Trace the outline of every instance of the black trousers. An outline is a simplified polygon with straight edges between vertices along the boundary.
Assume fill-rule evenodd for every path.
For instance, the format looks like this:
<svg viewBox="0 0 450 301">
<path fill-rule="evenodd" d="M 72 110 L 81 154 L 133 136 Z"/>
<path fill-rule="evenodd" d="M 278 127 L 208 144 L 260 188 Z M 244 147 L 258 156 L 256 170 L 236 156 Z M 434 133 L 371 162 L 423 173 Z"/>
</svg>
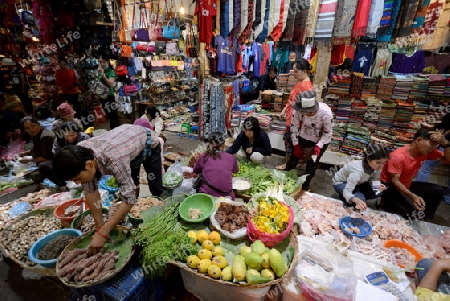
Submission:
<svg viewBox="0 0 450 301">
<path fill-rule="evenodd" d="M 425 211 L 424 209 L 425 219 L 431 221 L 433 218 L 440 203 L 443 199 L 444 192 L 444 188 L 438 185 L 430 183 L 420 182 L 413 181 L 409 189 L 413 193 L 423 198 L 425 202 Z M 398 190 L 386 183 L 384 183 L 388 188 L 382 195 L 383 210 L 393 213 L 401 215 L 406 218 L 418 216 L 412 212 L 417 211 Z"/>
<path fill-rule="evenodd" d="M 310 183 L 312 179 L 315 175 L 316 170 L 321 157 L 322 157 L 327 148 L 328 144 L 324 144 L 319 155 L 315 162 L 311 159 L 306 160 L 306 169 L 305 173 L 308 174 L 306 180 L 302 186 L 302 190 L 308 190 L 310 187 Z M 286 170 L 290 170 L 295 169 L 300 159 L 295 157 L 293 151 L 286 165 Z M 301 148 L 305 149 L 306 148 L 315 148 L 316 143 L 312 141 L 306 140 L 298 136 L 298 142 Z"/>
<path fill-rule="evenodd" d="M 159 196 L 163 193 L 162 176 L 161 146 L 159 143 L 156 147 L 151 149 L 151 154 L 149 158 L 142 163 L 147 174 L 147 177 L 149 188 L 153 196 Z"/>
<path fill-rule="evenodd" d="M 120 124 L 118 114 L 118 106 L 113 95 L 111 95 L 101 101 L 103 110 L 104 110 L 107 115 L 109 119 L 110 125 L 110 129 L 120 126 Z"/>
</svg>

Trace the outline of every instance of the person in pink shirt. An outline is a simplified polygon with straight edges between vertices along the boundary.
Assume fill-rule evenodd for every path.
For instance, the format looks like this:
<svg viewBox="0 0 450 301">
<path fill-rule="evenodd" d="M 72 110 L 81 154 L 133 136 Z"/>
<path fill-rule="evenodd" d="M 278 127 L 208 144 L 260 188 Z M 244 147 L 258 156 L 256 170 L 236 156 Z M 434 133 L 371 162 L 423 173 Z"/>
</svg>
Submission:
<svg viewBox="0 0 450 301">
<path fill-rule="evenodd" d="M 285 107 L 281 113 L 281 118 L 286 117 L 286 129 L 284 137 L 286 153 L 286 159 L 285 163 L 281 165 L 276 167 L 276 169 L 281 170 L 286 170 L 286 164 L 289 160 L 293 151 L 293 148 L 291 136 L 291 128 L 292 118 L 294 111 L 293 107 L 299 94 L 305 91 L 313 90 L 313 87 L 309 77 L 308 73 L 311 69 L 310 64 L 303 57 L 300 61 L 296 61 L 293 65 L 293 75 L 298 81 L 290 93 L 290 97 L 288 102 Z"/>
</svg>

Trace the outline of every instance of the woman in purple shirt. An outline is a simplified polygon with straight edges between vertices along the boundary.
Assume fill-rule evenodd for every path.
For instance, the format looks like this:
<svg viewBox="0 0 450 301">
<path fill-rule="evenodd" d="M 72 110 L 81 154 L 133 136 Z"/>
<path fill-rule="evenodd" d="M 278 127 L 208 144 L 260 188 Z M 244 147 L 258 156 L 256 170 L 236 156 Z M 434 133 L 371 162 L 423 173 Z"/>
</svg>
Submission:
<svg viewBox="0 0 450 301">
<path fill-rule="evenodd" d="M 234 200 L 235 196 L 232 187 L 232 173 L 235 173 L 239 170 L 236 158 L 234 156 L 223 151 L 225 142 L 224 135 L 218 132 L 214 132 L 210 134 L 208 141 L 208 146 L 207 151 L 200 156 L 193 170 L 194 173 L 200 174 L 203 178 L 199 191 L 199 192 L 208 194 L 217 197 L 223 196 L 224 197 L 229 196 Z"/>
</svg>

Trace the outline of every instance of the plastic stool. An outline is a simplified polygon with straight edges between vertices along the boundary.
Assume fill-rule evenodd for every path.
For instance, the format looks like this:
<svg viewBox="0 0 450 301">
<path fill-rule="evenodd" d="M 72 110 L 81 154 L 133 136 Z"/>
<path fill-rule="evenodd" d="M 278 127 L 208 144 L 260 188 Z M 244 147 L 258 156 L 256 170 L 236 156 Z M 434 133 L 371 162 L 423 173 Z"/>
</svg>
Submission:
<svg viewBox="0 0 450 301">
<path fill-rule="evenodd" d="M 180 132 L 183 132 L 183 129 L 186 129 L 186 131 L 189 135 L 191 132 L 191 125 L 187 123 L 182 123 L 181 125 Z"/>
<path fill-rule="evenodd" d="M 191 125 L 191 131 L 192 133 L 196 132 L 198 135 L 199 129 L 200 128 L 196 125 Z"/>
</svg>

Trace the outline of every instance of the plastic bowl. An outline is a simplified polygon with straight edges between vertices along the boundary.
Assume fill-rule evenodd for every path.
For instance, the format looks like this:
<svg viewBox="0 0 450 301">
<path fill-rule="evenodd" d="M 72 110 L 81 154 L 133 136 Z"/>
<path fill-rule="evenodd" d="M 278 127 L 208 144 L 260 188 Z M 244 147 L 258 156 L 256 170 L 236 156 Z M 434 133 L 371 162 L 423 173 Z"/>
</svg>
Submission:
<svg viewBox="0 0 450 301">
<path fill-rule="evenodd" d="M 416 263 L 422 259 L 423 257 L 415 248 L 408 244 L 402 241 L 398 240 L 388 240 L 384 242 L 383 246 L 387 248 L 402 248 L 408 250 L 414 257 L 415 255 L 415 261 Z M 398 266 L 402 268 L 407 268 L 402 264 L 398 262 L 397 261 Z"/>
<path fill-rule="evenodd" d="M 181 204 L 179 210 L 180 216 L 184 221 L 192 223 L 197 223 L 205 221 L 211 215 L 215 208 L 215 202 L 213 197 L 207 194 L 198 193 L 187 197 Z M 195 209 L 199 209 L 203 214 L 197 219 L 190 219 L 188 216 L 188 212 L 190 208 Z"/>
<path fill-rule="evenodd" d="M 232 179 L 232 182 L 233 188 L 236 192 L 240 193 L 244 193 L 248 191 L 252 186 L 252 182 L 248 179 L 244 177 L 236 177 Z M 236 189 L 235 186 L 235 182 L 238 181 L 242 181 L 247 183 L 248 184 L 248 188 L 246 189 Z"/>
<path fill-rule="evenodd" d="M 350 236 L 354 236 L 360 238 L 364 238 L 368 236 L 372 233 L 372 227 L 368 222 L 363 219 L 359 218 L 352 218 L 349 216 L 345 216 L 339 220 L 339 224 L 344 233 Z M 359 229 L 360 233 L 358 234 L 353 232 L 349 227 L 356 227 Z"/>
<path fill-rule="evenodd" d="M 82 217 L 86 216 L 92 212 L 89 210 L 87 210 L 85 211 L 74 219 L 73 220 L 71 224 L 71 228 L 76 229 L 78 228 L 78 224 L 80 223 Z M 104 214 L 108 214 L 109 211 L 108 208 L 104 207 L 102 207 L 102 213 Z"/>
<path fill-rule="evenodd" d="M 65 217 L 61 216 L 64 214 L 66 208 L 79 201 L 79 199 L 74 199 L 63 203 L 57 207 L 55 209 L 53 213 L 54 216 L 62 221 L 66 222 L 70 224 L 77 215 L 77 214 L 74 215 L 70 217 Z M 85 200 L 83 200 L 79 202 L 79 205 L 82 205 L 84 201 Z M 86 205 L 85 204 L 87 210 L 88 208 L 87 203 Z"/>
<path fill-rule="evenodd" d="M 82 235 L 82 232 L 80 230 L 72 229 L 60 229 L 62 230 L 57 230 L 50 233 L 36 241 L 30 249 L 29 248 L 28 255 L 29 259 L 33 262 L 47 268 L 53 268 L 56 266 L 57 258 L 49 260 L 41 260 L 37 259 L 37 255 L 40 250 L 48 243 L 57 237 L 61 235 L 68 235 L 77 237 Z"/>
</svg>

